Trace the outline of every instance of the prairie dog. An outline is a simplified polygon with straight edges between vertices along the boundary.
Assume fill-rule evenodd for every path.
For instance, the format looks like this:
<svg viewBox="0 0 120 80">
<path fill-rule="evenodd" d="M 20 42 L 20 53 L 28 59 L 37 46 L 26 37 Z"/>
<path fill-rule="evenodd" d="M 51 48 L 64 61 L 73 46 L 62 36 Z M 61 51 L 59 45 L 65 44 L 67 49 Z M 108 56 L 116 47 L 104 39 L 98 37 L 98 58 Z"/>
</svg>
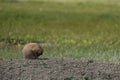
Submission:
<svg viewBox="0 0 120 80">
<path fill-rule="evenodd" d="M 29 43 L 25 45 L 22 51 L 23 55 L 23 58 L 26 59 L 36 59 L 41 55 L 43 54 L 43 48 L 37 43 Z"/>
</svg>

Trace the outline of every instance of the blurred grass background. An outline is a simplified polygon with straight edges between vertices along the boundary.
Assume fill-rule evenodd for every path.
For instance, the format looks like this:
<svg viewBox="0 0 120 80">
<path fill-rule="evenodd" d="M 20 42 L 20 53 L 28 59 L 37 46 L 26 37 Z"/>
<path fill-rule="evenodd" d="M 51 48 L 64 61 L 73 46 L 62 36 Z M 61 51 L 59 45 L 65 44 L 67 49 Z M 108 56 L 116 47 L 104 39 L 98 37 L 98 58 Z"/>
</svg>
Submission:
<svg viewBox="0 0 120 80">
<path fill-rule="evenodd" d="M 109 0 L 111 1 L 105 0 L 98 1 L 96 0 L 72 0 L 68 1 L 66 0 L 62 1 L 56 0 L 45 0 L 33 1 L 28 0 L 24 1 L 20 0 L 0 0 L 0 40 L 1 40 L 0 44 L 1 48 L 0 49 L 0 57 L 6 59 L 21 59 L 22 55 L 21 50 L 24 44 L 28 42 L 52 43 L 55 46 L 48 46 L 44 47 L 45 51 L 43 57 L 69 57 L 78 58 L 84 60 L 86 60 L 93 59 L 91 60 L 118 62 L 120 61 L 120 52 L 119 48 L 120 42 L 120 27 L 119 29 L 120 21 L 120 1 L 116 0 Z M 14 47 L 13 45 L 5 45 L 3 48 L 3 43 L 7 41 L 12 43 L 11 44 L 15 43 Z"/>
</svg>

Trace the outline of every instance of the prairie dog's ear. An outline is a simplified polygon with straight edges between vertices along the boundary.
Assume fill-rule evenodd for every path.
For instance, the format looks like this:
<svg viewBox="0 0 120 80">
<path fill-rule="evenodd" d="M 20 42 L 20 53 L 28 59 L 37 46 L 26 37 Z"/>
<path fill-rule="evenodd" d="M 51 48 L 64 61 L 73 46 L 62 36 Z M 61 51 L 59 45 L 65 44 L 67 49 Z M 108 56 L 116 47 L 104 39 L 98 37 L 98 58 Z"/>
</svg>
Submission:
<svg viewBox="0 0 120 80">
<path fill-rule="evenodd" d="M 41 44 L 37 44 L 41 47 L 43 46 Z"/>
</svg>

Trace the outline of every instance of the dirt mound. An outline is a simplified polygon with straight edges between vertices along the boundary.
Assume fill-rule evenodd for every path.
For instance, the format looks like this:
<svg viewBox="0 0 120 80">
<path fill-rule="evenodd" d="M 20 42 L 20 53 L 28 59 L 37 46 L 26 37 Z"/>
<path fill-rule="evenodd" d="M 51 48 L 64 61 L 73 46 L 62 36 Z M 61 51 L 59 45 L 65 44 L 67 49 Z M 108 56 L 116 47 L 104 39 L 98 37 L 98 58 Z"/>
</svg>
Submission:
<svg viewBox="0 0 120 80">
<path fill-rule="evenodd" d="M 120 78 L 120 66 L 119 64 L 107 63 L 97 63 L 93 61 L 84 62 L 80 60 L 67 58 L 43 58 L 45 59 L 33 60 L 1 60 L 0 63 L 0 80 L 119 80 Z"/>
</svg>

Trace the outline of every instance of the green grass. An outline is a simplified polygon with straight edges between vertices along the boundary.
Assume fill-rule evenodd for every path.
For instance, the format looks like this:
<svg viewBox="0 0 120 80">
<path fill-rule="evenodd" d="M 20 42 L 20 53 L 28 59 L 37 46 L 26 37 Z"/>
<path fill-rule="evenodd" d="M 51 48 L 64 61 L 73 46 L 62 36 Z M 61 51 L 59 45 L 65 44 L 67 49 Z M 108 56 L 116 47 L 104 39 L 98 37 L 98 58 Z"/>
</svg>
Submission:
<svg viewBox="0 0 120 80">
<path fill-rule="evenodd" d="M 106 3 L 107 0 L 101 2 L 97 2 L 97 0 L 89 1 L 85 0 L 87 1 L 80 0 L 80 1 L 73 3 L 75 2 L 62 2 L 50 1 L 28 2 L 10 2 L 4 1 L 0 2 L 0 39 L 10 39 L 19 40 L 30 41 L 47 42 L 51 42 L 55 44 L 55 46 L 51 47 L 44 47 L 45 51 L 43 57 L 70 57 L 79 58 L 85 60 L 91 59 L 100 61 L 104 61 L 119 62 L 120 60 L 120 50 L 119 52 L 120 39 L 119 34 L 120 36 L 120 27 L 119 29 L 120 21 L 120 8 L 120 4 L 119 6 L 120 1 L 111 1 L 110 3 Z M 2 57 L 6 59 L 22 58 L 21 49 L 20 43 L 19 46 L 15 47 L 10 47 L 6 46 L 5 48 L 1 48 L 0 51 L 0 57 Z M 111 3 L 113 2 L 114 4 Z"/>
</svg>

